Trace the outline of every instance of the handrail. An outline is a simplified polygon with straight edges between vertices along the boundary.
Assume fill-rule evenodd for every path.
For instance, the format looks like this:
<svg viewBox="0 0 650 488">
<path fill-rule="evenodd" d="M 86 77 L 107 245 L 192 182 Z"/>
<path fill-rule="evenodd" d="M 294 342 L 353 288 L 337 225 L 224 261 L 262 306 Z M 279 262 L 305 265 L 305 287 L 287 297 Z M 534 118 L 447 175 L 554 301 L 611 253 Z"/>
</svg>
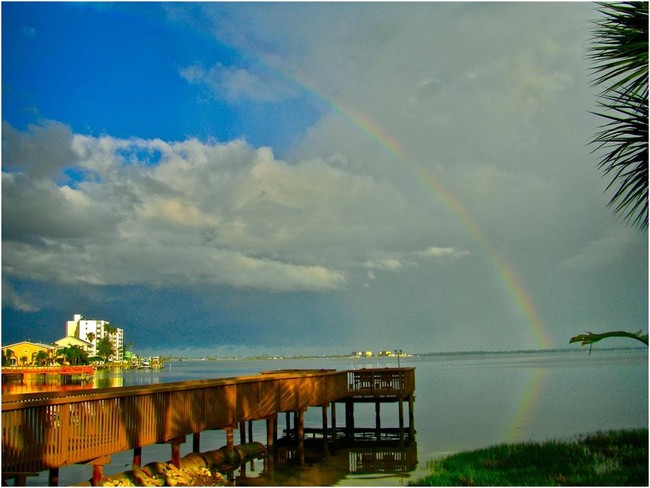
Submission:
<svg viewBox="0 0 650 488">
<path fill-rule="evenodd" d="M 286 371 L 243 377 L 185 381 L 152 385 L 84 390 L 2 395 L 2 472 L 36 472 L 91 460 L 120 451 L 168 441 L 208 429 L 230 428 L 241 421 L 267 418 L 281 412 L 306 410 L 310 406 L 324 405 L 359 393 L 349 385 L 349 374 L 372 374 L 390 386 L 385 392 L 408 394 L 414 389 L 414 368 L 387 368 L 379 370 L 330 371 Z"/>
<path fill-rule="evenodd" d="M 290 379 L 305 376 L 306 372 L 297 372 L 293 374 L 285 373 L 265 372 L 263 376 L 255 375 L 212 379 L 177 381 L 151 385 L 140 385 L 134 386 L 98 388 L 90 390 L 75 390 L 6 394 L 2 396 L 2 410 L 13 409 L 12 405 L 18 402 L 46 402 L 47 405 L 85 401 L 89 399 L 102 399 L 137 395 L 146 395 L 158 393 L 216 387 L 243 383 L 275 381 L 279 379 Z M 339 376 L 343 372 L 330 370 L 325 373 L 319 373 L 318 377 L 335 374 Z M 41 403 L 31 403 L 31 405 L 38 405 Z"/>
</svg>

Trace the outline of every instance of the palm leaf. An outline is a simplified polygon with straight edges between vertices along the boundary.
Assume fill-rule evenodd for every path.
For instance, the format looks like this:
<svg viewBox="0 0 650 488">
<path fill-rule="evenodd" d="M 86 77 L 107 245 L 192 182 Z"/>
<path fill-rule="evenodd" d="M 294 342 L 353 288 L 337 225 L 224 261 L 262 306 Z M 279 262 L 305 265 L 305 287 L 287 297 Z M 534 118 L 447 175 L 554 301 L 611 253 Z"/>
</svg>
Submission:
<svg viewBox="0 0 650 488">
<path fill-rule="evenodd" d="M 642 229 L 647 229 L 648 225 L 648 119 L 648 3 L 626 2 L 615 4 L 600 4 L 599 12 L 604 16 L 596 22 L 590 58 L 593 62 L 594 85 L 606 85 L 599 96 L 597 115 L 605 120 L 591 142 L 595 147 L 594 152 L 605 152 L 596 166 L 611 180 L 605 190 L 615 190 L 608 204 L 625 220 Z"/>
</svg>

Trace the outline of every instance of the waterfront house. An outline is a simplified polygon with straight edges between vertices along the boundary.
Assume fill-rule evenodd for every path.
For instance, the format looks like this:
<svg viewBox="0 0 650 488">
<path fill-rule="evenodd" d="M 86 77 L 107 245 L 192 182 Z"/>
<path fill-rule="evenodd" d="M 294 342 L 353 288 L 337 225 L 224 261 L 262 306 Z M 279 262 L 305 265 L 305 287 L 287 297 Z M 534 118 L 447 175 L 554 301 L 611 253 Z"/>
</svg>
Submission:
<svg viewBox="0 0 650 488">
<path fill-rule="evenodd" d="M 76 346 L 80 347 L 83 350 L 88 353 L 89 357 L 93 352 L 93 344 L 89 342 L 79 338 L 72 336 L 67 336 L 63 338 L 58 340 L 53 343 L 62 348 Z"/>
<path fill-rule="evenodd" d="M 2 347 L 2 354 L 7 360 L 8 365 L 13 366 L 19 366 L 36 365 L 38 353 L 43 351 L 47 356 L 49 358 L 53 357 L 57 348 L 56 346 L 28 341 L 27 340 L 5 346 Z"/>
</svg>

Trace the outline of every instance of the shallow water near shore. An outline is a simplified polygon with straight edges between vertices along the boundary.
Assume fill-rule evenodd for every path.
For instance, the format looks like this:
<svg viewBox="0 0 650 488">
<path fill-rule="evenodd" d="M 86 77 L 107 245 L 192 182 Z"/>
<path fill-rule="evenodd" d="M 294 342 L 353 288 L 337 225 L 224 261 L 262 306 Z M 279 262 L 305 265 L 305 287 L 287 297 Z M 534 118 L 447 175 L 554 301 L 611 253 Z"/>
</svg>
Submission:
<svg viewBox="0 0 650 488">
<path fill-rule="evenodd" d="M 577 349 L 564 351 L 437 355 L 401 358 L 401 366 L 416 367 L 415 414 L 416 443 L 402 450 L 381 448 L 386 464 L 374 466 L 375 472 L 357 469 L 371 456 L 363 448 L 337 449 L 322 459 L 316 452 L 304 468 L 276 467 L 272 473 L 263 473 L 263 460 L 257 460 L 234 474 L 236 485 L 279 485 L 400 486 L 427 474 L 426 462 L 454 452 L 488 446 L 503 442 L 538 441 L 553 438 L 565 438 L 590 432 L 648 426 L 648 349 L 595 350 Z M 92 387 L 146 385 L 188 380 L 250 375 L 265 370 L 311 368 L 332 368 L 338 370 L 397 366 L 397 358 L 317 358 L 312 359 L 240 360 L 190 360 L 167 362 L 163 370 L 131 370 L 120 372 L 97 372 Z M 59 485 L 70 485 L 89 479 L 92 475 L 90 466 L 71 466 L 60 469 Z M 142 463 L 169 460 L 170 445 L 153 445 L 142 448 Z M 114 455 L 104 471 L 108 475 L 130 469 L 133 453 L 126 451 Z M 216 449 L 226 444 L 225 431 L 206 431 L 201 434 L 201 451 Z M 361 405 L 355 411 L 356 426 L 374 426 L 374 405 Z M 382 427 L 397 426 L 397 405 L 382 406 Z M 305 415 L 305 427 L 320 427 L 321 408 L 311 408 Z M 254 441 L 265 442 L 265 422 L 256 420 L 253 424 Z M 28 485 L 47 485 L 47 472 L 28 479 Z M 180 449 L 183 456 L 191 451 L 193 439 L 189 436 Z M 280 430 L 285 426 L 280 415 Z"/>
</svg>

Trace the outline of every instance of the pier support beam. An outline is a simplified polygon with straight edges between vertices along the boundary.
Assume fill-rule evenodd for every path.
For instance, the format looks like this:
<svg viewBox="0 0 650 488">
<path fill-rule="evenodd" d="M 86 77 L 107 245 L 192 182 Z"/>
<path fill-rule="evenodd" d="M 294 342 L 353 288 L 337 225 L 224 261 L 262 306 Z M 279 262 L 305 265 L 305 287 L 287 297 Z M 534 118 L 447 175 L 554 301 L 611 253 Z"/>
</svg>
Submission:
<svg viewBox="0 0 650 488">
<path fill-rule="evenodd" d="M 275 448 L 277 432 L 277 426 L 276 428 L 277 418 L 277 414 L 271 416 L 266 418 L 267 436 L 267 455 L 265 459 L 269 459 L 272 465 L 275 457 Z"/>
<path fill-rule="evenodd" d="M 328 446 L 328 439 L 329 435 L 328 430 L 328 414 L 327 412 L 328 406 L 327 402 L 326 404 L 322 405 L 322 430 L 323 434 L 322 435 L 323 449 L 325 456 L 329 455 Z"/>
<path fill-rule="evenodd" d="M 142 457 L 142 447 L 135 447 L 134 450 L 132 465 L 134 467 L 141 467 Z"/>
<path fill-rule="evenodd" d="M 168 441 L 171 446 L 171 462 L 175 467 L 180 469 L 180 461 L 181 457 L 180 452 L 180 445 L 186 441 L 186 436 L 181 436 Z"/>
<path fill-rule="evenodd" d="M 233 426 L 231 426 L 226 428 L 226 444 L 227 458 L 229 463 L 232 463 L 234 456 L 234 430 Z"/>
<path fill-rule="evenodd" d="M 104 467 L 103 464 L 95 464 L 94 466 L 93 464 L 92 482 L 93 486 L 97 486 L 101 484 L 101 479 L 102 481 L 104 471 Z"/>
<path fill-rule="evenodd" d="M 201 437 L 201 433 L 199 432 L 194 432 L 193 435 L 193 447 L 192 452 L 197 453 L 201 452 L 200 451 Z"/>
<path fill-rule="evenodd" d="M 296 412 L 296 428 L 298 444 L 298 449 L 300 467 L 305 465 L 304 437 L 304 410 L 300 410 Z"/>
<path fill-rule="evenodd" d="M 379 400 L 375 400 L 375 430 L 376 440 L 379 441 L 381 436 L 381 404 Z"/>
<path fill-rule="evenodd" d="M 246 421 L 242 420 L 239 424 L 240 438 L 240 444 L 245 444 L 246 442 Z"/>
<path fill-rule="evenodd" d="M 58 467 L 56 468 L 51 468 L 49 471 L 49 475 L 48 486 L 58 486 L 59 480 L 59 469 Z"/>
<path fill-rule="evenodd" d="M 104 465 L 110 462 L 112 456 L 109 455 L 96 458 L 88 462 L 87 464 L 91 464 L 93 466 L 92 479 L 92 484 L 95 486 L 101 485 L 101 481 L 104 476 Z"/>
<path fill-rule="evenodd" d="M 410 440 L 413 440 L 415 435 L 414 418 L 414 397 L 412 393 L 408 398 L 409 404 L 409 436 Z"/>
<path fill-rule="evenodd" d="M 354 420 L 354 403 L 352 399 L 347 399 L 345 403 L 345 413 L 346 419 L 345 426 L 346 432 L 345 436 L 351 440 L 354 436 L 354 427 L 355 429 Z"/>
<path fill-rule="evenodd" d="M 398 399 L 399 421 L 399 436 L 400 446 L 402 446 L 404 441 L 404 410 L 403 403 L 404 399 L 400 396 Z"/>
</svg>

